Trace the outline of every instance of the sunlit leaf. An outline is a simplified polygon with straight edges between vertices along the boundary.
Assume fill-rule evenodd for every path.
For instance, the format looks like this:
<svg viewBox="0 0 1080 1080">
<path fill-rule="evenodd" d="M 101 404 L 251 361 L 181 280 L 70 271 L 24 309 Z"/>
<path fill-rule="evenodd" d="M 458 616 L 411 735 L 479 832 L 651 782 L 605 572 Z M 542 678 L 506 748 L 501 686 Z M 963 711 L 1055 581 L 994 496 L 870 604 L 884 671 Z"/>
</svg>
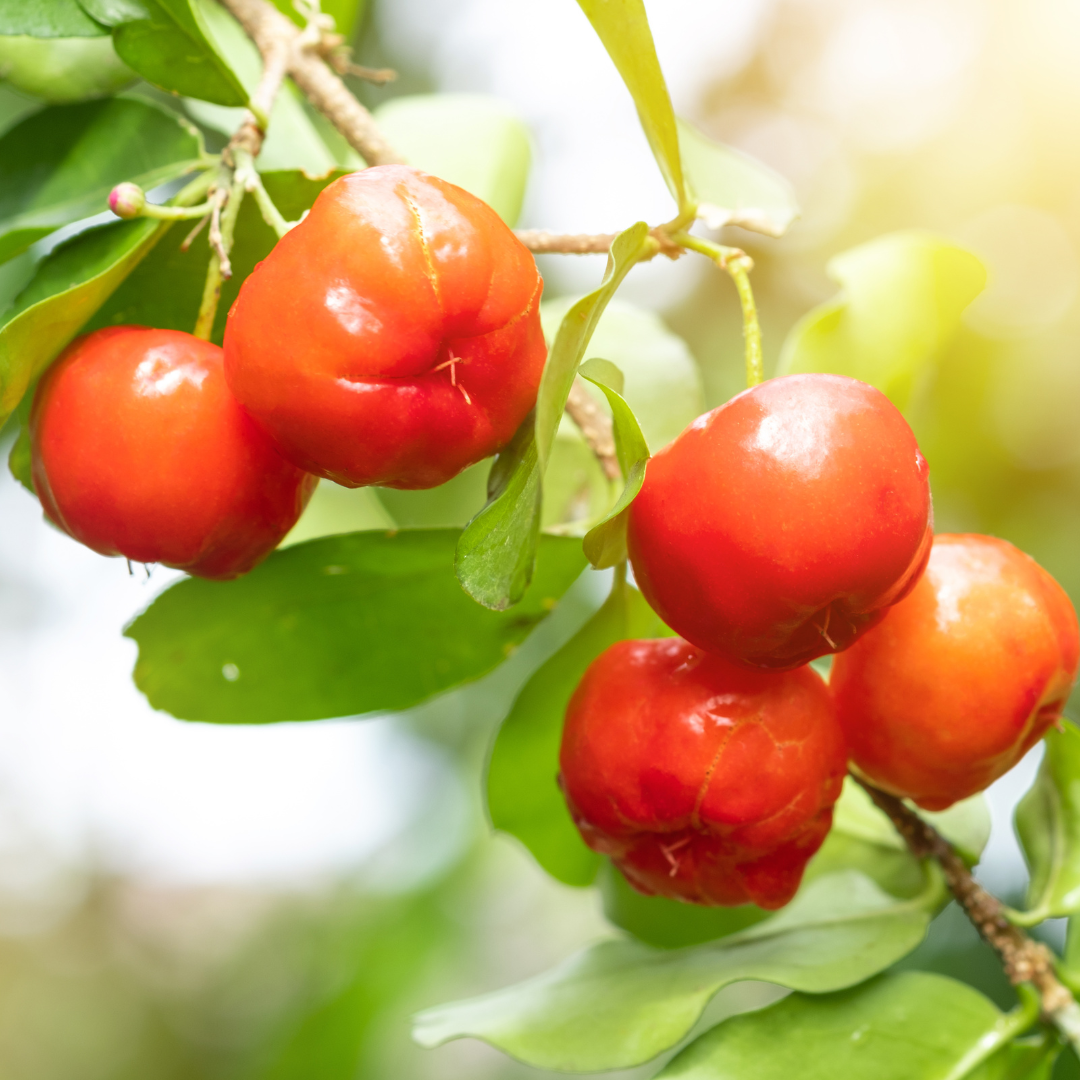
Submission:
<svg viewBox="0 0 1080 1080">
<path fill-rule="evenodd" d="M 101 98 L 118 92 L 137 81 L 138 75 L 118 58 L 110 36 L 58 38 L 22 36 L 0 36 L 0 81 L 20 93 L 49 104 L 70 104 Z"/>
<path fill-rule="evenodd" d="M 829 275 L 843 287 L 839 296 L 810 312 L 793 328 L 784 344 L 779 373 L 829 372 L 858 378 L 881 389 L 901 410 L 907 406 L 921 379 L 928 374 L 960 330 L 962 313 L 985 286 L 986 270 L 973 254 L 947 240 L 918 230 L 887 235 L 834 257 L 828 265 Z"/>
<path fill-rule="evenodd" d="M 590 339 L 587 354 L 604 358 L 615 364 L 624 375 L 624 387 L 620 392 L 635 415 L 648 445 L 655 452 L 675 438 L 686 426 L 706 410 L 701 373 L 686 342 L 669 328 L 659 315 L 616 296 L 607 305 Z M 541 316 L 546 338 L 553 343 L 561 321 L 577 298 L 558 297 L 541 303 Z M 580 436 L 572 420 L 565 416 L 560 427 L 560 436 Z M 603 394 L 595 393 L 602 409 L 608 408 Z"/>
<path fill-rule="evenodd" d="M 144 219 L 108 225 L 88 231 L 61 245 L 40 263 L 31 281 L 0 319 L 0 423 L 19 403 L 34 378 L 42 372 L 169 228 L 169 224 Z"/>
<path fill-rule="evenodd" d="M 646 223 L 640 222 L 615 237 L 602 286 L 576 303 L 564 318 L 547 359 L 539 391 L 534 423 L 527 419 L 509 447 L 497 458 L 489 480 L 489 502 L 463 531 L 456 559 L 458 577 L 466 591 L 480 604 L 501 611 L 519 601 L 530 579 L 540 522 L 542 478 L 570 388 L 593 331 L 605 307 L 625 277 L 651 243 Z"/>
<path fill-rule="evenodd" d="M 457 530 L 362 532 L 319 539 L 280 550 L 247 575 L 227 583 L 188 578 L 166 590 L 124 632 L 140 645 L 134 680 L 153 706 L 183 719 L 228 723 L 256 723 L 317 719 L 408 708 L 450 688 L 476 679 L 498 665 L 552 609 L 585 564 L 574 539 L 549 537 L 542 539 L 535 580 L 519 609 L 502 615 L 478 607 L 461 591 L 452 569 Z"/>
<path fill-rule="evenodd" d="M 140 101 L 115 99 L 43 109 L 22 121 L 0 138 L 0 262 L 9 259 L 61 226 L 106 211 L 108 193 L 118 182 L 129 180 L 149 188 L 186 173 L 197 161 L 200 143 L 192 127 L 179 123 L 175 116 Z"/>
<path fill-rule="evenodd" d="M 531 163 L 531 142 L 528 130 L 518 116 L 500 99 L 476 94 L 437 94 L 396 97 L 384 103 L 373 113 L 391 146 L 411 164 L 466 189 L 492 206 L 509 225 L 514 225 L 520 214 Z"/>
<path fill-rule="evenodd" d="M 246 86 L 228 60 L 223 42 L 235 28 L 235 21 L 215 0 L 80 0 L 84 8 L 94 19 L 112 28 L 115 48 L 121 59 L 151 83 L 167 91 L 230 106 L 246 105 L 252 86 Z"/>
<path fill-rule="evenodd" d="M 186 253 L 180 247 L 195 222 L 178 223 L 139 267 L 138 273 L 130 276 L 100 308 L 85 328 L 87 332 L 107 325 L 134 324 L 192 332 L 197 317 L 210 255 L 206 228 L 202 231 Z M 231 258 L 234 276 L 224 283 L 211 341 L 221 344 L 228 312 L 243 282 L 257 264 L 269 254 L 276 242 L 276 233 L 264 222 L 253 198 L 246 198 L 241 206 Z M 341 173 L 334 173 L 314 181 L 297 171 L 264 173 L 262 178 L 268 192 L 287 219 L 295 220 L 310 207 L 321 190 Z"/>
<path fill-rule="evenodd" d="M 941 975 L 912 971 L 883 976 L 865 985 L 833 994 L 813 996 L 796 993 L 765 1009 L 728 1018 L 691 1043 L 657 1074 L 657 1080 L 834 1080 L 906 1080 L 963 1076 L 965 1061 L 974 1065 L 989 1048 L 1004 1043 L 1012 1032 L 1006 1016 L 985 996 L 963 983 Z"/>
<path fill-rule="evenodd" d="M 689 209 L 691 204 L 683 174 L 676 120 L 666 83 L 657 56 L 644 5 L 642 0 L 577 0 L 602 42 L 633 98 L 643 130 L 669 189 L 681 210 Z"/>
<path fill-rule="evenodd" d="M 1045 738 L 1045 753 L 1034 784 L 1018 805 L 1015 814 L 1016 828 L 1031 875 L 1027 903 L 1033 914 L 1043 919 L 1080 913 L 1080 729 L 1070 722 L 1065 722 L 1060 730 L 1050 729 Z"/>
<path fill-rule="evenodd" d="M 637 1066 L 676 1044 L 688 1033 L 715 992 L 738 980 L 757 979 L 813 994 L 839 990 L 866 980 L 911 951 L 924 936 L 930 915 L 920 899 L 900 901 L 882 892 L 866 877 L 851 871 L 819 879 L 790 905 L 763 922 L 712 944 L 677 950 L 658 950 L 630 940 L 606 941 L 586 949 L 549 972 L 521 984 L 474 999 L 430 1009 L 417 1017 L 413 1038 L 428 1048 L 455 1038 L 474 1036 L 535 1067 L 569 1071 L 595 1071 Z"/>
<path fill-rule="evenodd" d="M 698 215 L 712 228 L 734 225 L 775 237 L 781 236 L 800 213 L 792 187 L 784 177 L 745 153 L 713 141 L 688 122 L 679 118 L 678 127 L 682 159 L 688 182 L 698 201 Z"/>
<path fill-rule="evenodd" d="M 332 16 L 335 21 L 335 31 L 347 38 L 351 38 L 361 21 L 367 6 L 366 0 L 321 0 L 320 11 L 324 14 Z M 289 17 L 299 26 L 303 27 L 305 23 L 304 17 L 291 0 L 272 0 L 278 10 Z"/>
<path fill-rule="evenodd" d="M 587 533 L 582 544 L 585 554 L 595 568 L 611 568 L 627 559 L 626 534 L 628 508 L 642 486 L 649 457 L 649 450 L 635 416 L 619 392 L 622 387 L 622 375 L 613 364 L 594 358 L 582 366 L 581 376 L 603 391 L 612 411 L 614 435 L 619 463 L 624 479 L 624 487 L 615 505 L 605 518 Z M 611 375 L 602 365 L 613 369 L 618 385 L 617 390 Z"/>
<path fill-rule="evenodd" d="M 617 579 L 610 597 L 577 634 L 536 671 L 520 692 L 502 726 L 492 750 L 487 777 L 488 806 L 493 826 L 519 838 L 548 873 L 565 883 L 579 886 L 591 883 L 600 859 L 585 845 L 572 822 L 556 780 L 560 744 L 566 705 L 591 661 L 613 643 L 628 638 L 659 636 L 665 629 L 636 589 Z"/>
<path fill-rule="evenodd" d="M 76 0 L 0 0 L 0 35 L 19 35 L 58 39 L 100 36 L 107 33 L 106 29 L 90 18 Z"/>
</svg>

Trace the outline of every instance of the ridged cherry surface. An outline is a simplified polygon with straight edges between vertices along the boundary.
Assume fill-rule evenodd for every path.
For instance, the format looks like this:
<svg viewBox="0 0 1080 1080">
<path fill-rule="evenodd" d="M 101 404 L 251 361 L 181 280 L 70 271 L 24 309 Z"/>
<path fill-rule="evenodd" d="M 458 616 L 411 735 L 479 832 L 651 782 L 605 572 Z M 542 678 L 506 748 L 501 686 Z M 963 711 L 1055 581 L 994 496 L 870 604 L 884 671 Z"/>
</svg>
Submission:
<svg viewBox="0 0 1080 1080">
<path fill-rule="evenodd" d="M 936 536 L 926 572 L 910 594 L 889 611 L 881 623 L 835 661 L 830 681 L 855 765 L 875 784 L 895 794 L 910 797 L 926 809 L 939 810 L 986 787 L 1016 764 L 1059 718 L 1076 676 L 1080 645 L 1075 611 L 1065 591 L 1035 560 L 1002 539 L 974 534 L 944 534 Z"/>
<path fill-rule="evenodd" d="M 538 317 L 542 283 L 532 256 L 490 207 L 461 188 L 406 166 L 378 166 L 339 179 L 322 191 L 304 222 L 292 229 L 247 279 L 229 316 L 225 338 L 227 378 L 237 397 L 296 465 L 349 486 L 432 487 L 504 447 L 533 406 L 547 353 Z"/>
<path fill-rule="evenodd" d="M 845 774 L 846 752 L 830 694 L 819 676 L 807 667 L 784 673 L 755 672 L 703 652 L 682 639 L 625 640 L 609 648 L 591 664 L 568 705 L 560 756 L 561 784 L 572 815 L 588 846 L 611 858 L 638 891 L 706 905 L 737 905 L 751 901 L 768 909 L 784 905 L 797 889 L 806 863 L 824 841 Z"/>
</svg>

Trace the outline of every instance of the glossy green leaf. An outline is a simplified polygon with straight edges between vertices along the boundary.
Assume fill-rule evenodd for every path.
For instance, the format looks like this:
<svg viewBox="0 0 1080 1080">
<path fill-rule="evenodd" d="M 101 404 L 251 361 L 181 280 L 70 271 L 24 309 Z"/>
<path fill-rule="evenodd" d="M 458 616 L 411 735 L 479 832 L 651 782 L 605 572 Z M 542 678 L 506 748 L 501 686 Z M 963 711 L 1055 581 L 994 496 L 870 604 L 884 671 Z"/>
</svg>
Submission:
<svg viewBox="0 0 1080 1080">
<path fill-rule="evenodd" d="M 0 0 L 0 35 L 24 35 L 36 37 L 57 39 L 101 36 L 108 32 L 87 14 L 76 0 Z"/>
<path fill-rule="evenodd" d="M 31 468 L 31 450 L 28 427 L 29 412 L 32 401 L 32 391 L 28 391 L 19 405 L 12 420 L 18 423 L 18 433 L 9 454 L 8 463 L 11 474 L 22 486 L 32 494 L 36 494 L 33 482 Z"/>
<path fill-rule="evenodd" d="M 457 573 L 464 589 L 479 603 L 494 610 L 504 610 L 518 601 L 530 581 L 540 523 L 541 482 L 571 386 L 596 324 L 624 277 L 652 243 L 646 223 L 640 222 L 615 237 L 602 286 L 576 303 L 565 316 L 547 359 L 539 391 L 534 421 L 527 419 L 509 447 L 496 460 L 489 481 L 489 502 L 462 532 L 456 559 Z"/>
<path fill-rule="evenodd" d="M 427 1010 L 417 1017 L 413 1038 L 429 1048 L 454 1038 L 477 1037 L 532 1066 L 567 1071 L 589 1071 L 632 1067 L 647 1061 L 684 1039 L 713 995 L 724 986 L 750 978 L 813 993 L 839 990 L 866 980 L 911 951 L 924 936 L 930 915 L 921 900 L 896 901 L 858 873 L 851 871 L 819 879 L 790 905 L 767 920 L 713 944 L 678 950 L 658 950 L 630 940 L 604 941 L 581 952 L 549 972 L 521 984 L 474 999 Z"/>
<path fill-rule="evenodd" d="M 106 211 L 108 194 L 116 184 L 128 179 L 148 189 L 184 174 L 197 163 L 200 147 L 195 129 L 165 111 L 141 101 L 114 99 L 44 109 L 22 121 L 0 138 L 0 263 L 12 257 L 61 226 Z"/>
<path fill-rule="evenodd" d="M 140 645 L 134 680 L 153 706 L 183 719 L 228 723 L 257 723 L 317 719 L 408 708 L 457 685 L 477 679 L 498 665 L 554 607 L 585 564 L 574 539 L 546 537 L 541 544 L 535 579 L 520 608 L 511 614 L 495 614 L 473 604 L 460 588 L 452 571 L 457 530 L 362 532 L 310 541 L 276 552 L 249 574 L 228 583 L 189 578 L 167 589 L 124 632 Z"/>
<path fill-rule="evenodd" d="M 1031 875 L 1027 901 L 1033 920 L 1076 914 L 1080 909 L 1080 729 L 1070 722 L 1065 722 L 1061 730 L 1050 729 L 1045 738 L 1045 753 L 1034 784 L 1018 805 L 1015 814 L 1015 825 Z"/>
<path fill-rule="evenodd" d="M 144 219 L 103 226 L 86 232 L 61 245 L 40 263 L 32 280 L 0 319 L 0 424 L 19 403 L 33 380 L 42 372 L 169 228 L 169 224 Z"/>
<path fill-rule="evenodd" d="M 636 418 L 619 391 L 622 387 L 622 375 L 613 364 L 594 358 L 582 366 L 581 376 L 603 391 L 612 410 L 614 435 L 618 460 L 624 479 L 624 487 L 611 511 L 585 535 L 583 546 L 586 556 L 594 567 L 599 569 L 613 567 L 627 559 L 626 534 L 628 508 L 642 486 L 649 457 L 649 449 Z M 617 377 L 618 390 L 614 385 L 611 375 L 602 365 L 613 369 Z"/>
<path fill-rule="evenodd" d="M 496 738 L 489 763 L 487 782 L 488 809 L 494 827 L 517 837 L 548 873 L 567 884 L 581 886 L 589 884 L 595 876 L 600 858 L 585 845 L 571 819 L 556 780 L 564 715 L 569 699 L 589 664 L 610 645 L 628 638 L 660 636 L 665 629 L 638 591 L 617 578 L 610 597 L 582 628 L 535 672 L 519 693 Z"/>
<path fill-rule="evenodd" d="M 492 206 L 508 224 L 514 226 L 520 214 L 530 169 L 532 150 L 529 132 L 521 120 L 502 100 L 484 95 L 443 93 L 392 98 L 373 113 L 391 145 L 411 164 L 468 190 Z"/>
<path fill-rule="evenodd" d="M 94 19 L 112 28 L 115 48 L 121 59 L 148 81 L 164 90 L 229 106 L 244 106 L 253 87 L 245 84 L 228 60 L 226 43 L 239 29 L 230 15 L 213 0 L 81 0 L 82 5 Z"/>
<path fill-rule="evenodd" d="M 590 338 L 587 354 L 607 358 L 623 372 L 624 386 L 620 392 L 635 415 L 648 445 L 655 451 L 669 443 L 706 408 L 701 374 L 686 342 L 672 331 L 656 313 L 636 306 L 616 296 L 608 303 Z M 553 344 L 560 322 L 577 300 L 572 297 L 559 297 L 541 303 L 541 319 L 548 342 Z M 564 417 L 560 427 L 560 436 L 581 437 L 571 419 Z M 601 408 L 608 408 L 603 394 L 595 393 Z"/>
<path fill-rule="evenodd" d="M 780 373 L 829 372 L 858 378 L 880 388 L 901 410 L 907 406 L 917 386 L 946 351 L 960 329 L 963 312 L 986 285 L 986 269 L 973 254 L 947 240 L 922 231 L 906 231 L 887 235 L 834 257 L 828 265 L 829 275 L 843 287 L 839 296 L 810 312 L 793 328 L 784 345 L 780 363 Z"/>
<path fill-rule="evenodd" d="M 669 190 L 682 211 L 691 208 L 691 198 L 684 179 L 676 120 L 669 94 L 657 56 L 644 5 L 642 0 L 577 0 L 602 42 L 633 98 L 643 130 Z"/>
<path fill-rule="evenodd" d="M 719 1024 L 682 1050 L 657 1076 L 657 1080 L 834 1080 L 958 1080 L 990 1050 L 1014 1033 L 1009 1019 L 986 997 L 966 984 L 941 975 L 911 971 L 881 977 L 863 986 L 828 995 L 810 996 L 796 993 L 765 1009 L 732 1017 Z"/>
<path fill-rule="evenodd" d="M 781 236 L 800 213 L 792 186 L 785 178 L 751 156 L 728 146 L 714 142 L 691 124 L 679 118 L 678 127 L 682 159 L 688 182 L 698 201 L 698 215 L 712 228 L 734 225 L 775 237 Z"/>
<path fill-rule="evenodd" d="M 0 81 L 22 94 L 50 104 L 70 104 L 105 97 L 118 92 L 136 81 L 138 77 L 116 54 L 110 36 L 61 38 L 23 36 L 0 36 Z"/>
<path fill-rule="evenodd" d="M 205 228 L 186 253 L 179 249 L 195 222 L 182 222 L 176 225 L 140 266 L 137 274 L 131 275 L 100 308 L 84 329 L 88 332 L 107 325 L 136 324 L 190 332 L 194 327 L 200 303 L 210 252 Z M 276 243 L 276 235 L 263 219 L 253 198 L 245 198 L 240 211 L 231 258 L 234 272 L 232 278 L 224 282 L 211 341 L 221 344 L 228 312 L 243 282 L 258 262 L 267 256 Z M 333 174 L 314 181 L 297 171 L 263 173 L 263 182 L 272 199 L 288 220 L 295 220 L 311 206 L 319 192 L 339 174 Z"/>
<path fill-rule="evenodd" d="M 873 805 L 865 791 L 849 777 L 834 811 L 833 825 L 822 847 L 808 865 L 801 889 L 806 891 L 817 878 L 853 869 L 870 878 L 883 890 L 900 899 L 911 899 L 926 891 L 925 873 L 885 815 Z M 600 875 L 605 914 L 611 922 L 649 944 L 673 949 L 722 937 L 767 918 L 770 913 L 751 905 L 732 908 L 697 908 L 660 897 L 642 895 L 634 891 L 615 870 Z M 939 814 L 924 814 L 961 852 L 971 865 L 976 862 L 989 837 L 990 820 L 984 797 L 977 795 Z"/>
</svg>

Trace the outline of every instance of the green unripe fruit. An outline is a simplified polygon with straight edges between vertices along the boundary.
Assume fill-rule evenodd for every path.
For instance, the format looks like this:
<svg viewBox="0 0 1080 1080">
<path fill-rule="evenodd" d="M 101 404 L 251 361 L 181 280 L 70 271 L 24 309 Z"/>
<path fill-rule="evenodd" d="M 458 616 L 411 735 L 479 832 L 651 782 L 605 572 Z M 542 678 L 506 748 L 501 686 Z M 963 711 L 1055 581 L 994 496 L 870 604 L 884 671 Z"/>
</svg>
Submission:
<svg viewBox="0 0 1080 1080">
<path fill-rule="evenodd" d="M 0 35 L 0 78 L 16 91 L 52 104 L 74 103 L 110 95 L 133 83 L 138 76 L 116 56 L 110 36 L 59 38 L 44 38 L 25 35 Z"/>
</svg>

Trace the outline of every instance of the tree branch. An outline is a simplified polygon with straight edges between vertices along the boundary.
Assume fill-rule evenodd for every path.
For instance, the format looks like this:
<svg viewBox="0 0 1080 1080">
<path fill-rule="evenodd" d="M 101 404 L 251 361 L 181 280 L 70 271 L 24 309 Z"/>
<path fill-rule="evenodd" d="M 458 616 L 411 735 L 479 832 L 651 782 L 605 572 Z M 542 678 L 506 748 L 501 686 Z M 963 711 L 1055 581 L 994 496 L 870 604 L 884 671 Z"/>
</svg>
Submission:
<svg viewBox="0 0 1080 1080">
<path fill-rule="evenodd" d="M 616 453 L 612 422 L 603 412 L 596 400 L 579 379 L 574 379 L 565 408 L 580 430 L 586 442 L 596 457 L 607 479 L 612 482 L 622 476 Z"/>
<path fill-rule="evenodd" d="M 546 230 L 516 230 L 515 234 L 525 247 L 534 253 L 592 254 L 608 252 L 617 234 L 561 234 Z M 652 254 L 663 254 L 672 259 L 676 259 L 685 253 L 683 247 L 671 239 L 664 227 L 656 227 L 649 232 L 657 243 L 657 247 Z"/>
<path fill-rule="evenodd" d="M 266 57 L 282 49 L 286 57 L 286 69 L 309 100 L 337 129 L 369 165 L 398 163 L 403 160 L 393 151 L 372 117 L 319 54 L 318 41 L 310 42 L 301 30 L 267 0 L 221 0 L 256 44 L 266 63 Z"/>
<path fill-rule="evenodd" d="M 1080 1053 L 1080 1006 L 1055 973 L 1053 953 L 1044 945 L 1035 941 L 1006 918 L 1004 905 L 977 883 L 966 865 L 949 842 L 898 798 L 875 787 L 859 777 L 854 776 L 874 802 L 890 819 L 916 858 L 933 857 L 940 865 L 950 890 L 984 940 L 998 953 L 1008 978 L 1013 985 L 1032 984 L 1040 995 L 1042 1015 Z"/>
</svg>

